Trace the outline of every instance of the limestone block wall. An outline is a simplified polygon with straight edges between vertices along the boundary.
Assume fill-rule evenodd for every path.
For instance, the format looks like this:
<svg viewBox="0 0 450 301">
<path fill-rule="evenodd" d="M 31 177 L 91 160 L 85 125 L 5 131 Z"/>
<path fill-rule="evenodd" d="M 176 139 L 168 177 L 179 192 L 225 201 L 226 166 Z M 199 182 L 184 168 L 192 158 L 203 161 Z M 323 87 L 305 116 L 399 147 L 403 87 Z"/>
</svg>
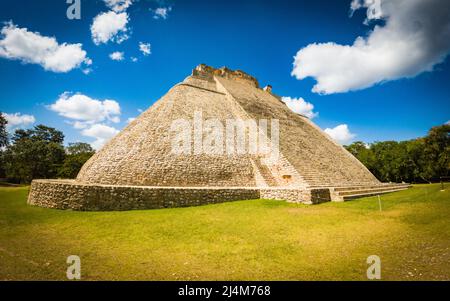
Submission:
<svg viewBox="0 0 450 301">
<path fill-rule="evenodd" d="M 312 204 L 322 202 L 329 193 L 327 189 L 318 189 L 310 190 L 285 188 L 231 187 L 160 187 L 138 186 L 120 186 L 93 184 L 83 184 L 73 180 L 34 180 L 31 185 L 28 201 L 29 204 L 48 208 L 77 210 L 84 211 L 102 211 L 169 208 L 194 206 L 219 203 L 238 200 L 263 199 L 285 200 L 292 202 Z M 321 193 L 321 198 L 316 197 Z"/>
<path fill-rule="evenodd" d="M 157 187 L 131 186 L 93 185 L 80 184 L 75 181 L 65 180 L 33 180 L 31 187 L 28 200 L 29 204 L 43 207 L 59 209 L 68 209 L 84 211 L 102 211 L 119 210 L 152 209 L 194 206 L 240 200 L 257 199 L 261 198 L 258 188 L 203 188 Z"/>
<path fill-rule="evenodd" d="M 326 202 L 331 200 L 330 197 L 330 190 L 326 188 L 320 189 L 301 189 L 279 188 L 266 188 L 260 188 L 260 198 L 265 199 L 284 200 L 290 202 L 296 203 L 315 204 Z"/>
</svg>

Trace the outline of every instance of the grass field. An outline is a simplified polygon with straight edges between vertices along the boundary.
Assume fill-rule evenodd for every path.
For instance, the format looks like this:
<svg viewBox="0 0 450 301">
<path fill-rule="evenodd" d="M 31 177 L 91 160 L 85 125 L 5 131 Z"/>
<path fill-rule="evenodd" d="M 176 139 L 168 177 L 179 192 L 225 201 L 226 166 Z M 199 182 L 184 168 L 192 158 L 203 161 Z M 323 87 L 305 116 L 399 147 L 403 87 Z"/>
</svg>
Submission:
<svg viewBox="0 0 450 301">
<path fill-rule="evenodd" d="M 374 254 L 381 258 L 382 280 L 450 280 L 450 187 L 441 193 L 439 185 L 418 185 L 409 190 L 382 196 L 382 210 L 380 212 L 376 196 L 343 203 L 328 203 L 312 206 L 290 204 L 282 201 L 252 200 L 197 207 L 127 212 L 85 212 L 63 211 L 34 207 L 26 204 L 28 187 L 0 188 L 0 280 L 66 280 L 66 257 L 77 254 L 81 259 L 82 280 L 338 280 L 366 280 L 367 256 Z"/>
</svg>

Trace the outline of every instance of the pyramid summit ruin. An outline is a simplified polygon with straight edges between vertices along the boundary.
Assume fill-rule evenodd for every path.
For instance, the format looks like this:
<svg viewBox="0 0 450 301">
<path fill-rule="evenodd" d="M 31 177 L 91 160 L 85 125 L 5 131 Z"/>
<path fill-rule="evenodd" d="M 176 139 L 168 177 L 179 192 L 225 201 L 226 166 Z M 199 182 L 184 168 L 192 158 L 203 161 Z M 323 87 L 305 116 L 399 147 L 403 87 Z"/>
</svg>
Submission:
<svg viewBox="0 0 450 301">
<path fill-rule="evenodd" d="M 131 123 L 92 157 L 83 167 L 75 180 L 36 180 L 32 183 L 28 203 L 53 208 L 84 210 L 115 210 L 144 209 L 187 206 L 237 200 L 261 198 L 286 200 L 294 202 L 313 203 L 328 201 L 341 201 L 348 198 L 394 191 L 407 188 L 406 184 L 382 184 L 354 157 L 340 145 L 335 142 L 309 119 L 290 110 L 280 98 L 273 93 L 270 86 L 262 89 L 255 78 L 242 71 L 234 71 L 225 67 L 217 69 L 201 64 L 184 81 L 174 86 L 160 99 Z M 270 146 L 267 152 L 250 152 L 251 144 L 250 138 L 246 139 L 247 152 L 230 151 L 229 139 L 226 125 L 231 120 L 248 121 L 258 130 L 257 141 Z M 219 152 L 206 152 L 195 138 L 204 139 L 208 132 L 196 131 L 196 125 L 188 122 L 195 120 L 205 125 L 212 119 L 219 128 L 222 123 L 223 135 L 213 143 Z M 174 152 L 175 139 L 174 122 L 187 121 L 182 127 L 189 136 L 184 145 L 186 152 Z M 263 130 L 260 120 L 267 121 L 267 131 Z M 251 128 L 245 128 L 245 134 L 250 132 Z"/>
</svg>

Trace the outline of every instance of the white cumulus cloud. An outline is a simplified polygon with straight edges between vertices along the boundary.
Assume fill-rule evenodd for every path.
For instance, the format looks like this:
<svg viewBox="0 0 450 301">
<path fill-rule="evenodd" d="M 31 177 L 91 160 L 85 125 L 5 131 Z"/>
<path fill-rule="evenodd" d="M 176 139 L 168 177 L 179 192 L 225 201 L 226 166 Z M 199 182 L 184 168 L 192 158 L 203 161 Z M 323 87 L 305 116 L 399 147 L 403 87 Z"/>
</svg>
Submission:
<svg viewBox="0 0 450 301">
<path fill-rule="evenodd" d="M 385 25 L 375 25 L 373 30 L 365 37 L 359 37 L 350 45 L 342 45 L 332 42 L 311 44 L 298 51 L 294 59 L 292 75 L 301 80 L 307 77 L 314 77 L 318 83 L 313 87 L 312 92 L 327 94 L 344 92 L 366 88 L 378 83 L 403 78 L 410 78 L 427 71 L 432 71 L 434 66 L 442 62 L 450 51 L 450 1 L 446 0 L 353 0 L 351 4 L 352 11 L 363 8 L 367 10 L 366 24 L 373 20 L 385 20 Z"/>
<path fill-rule="evenodd" d="M 167 19 L 168 15 L 168 14 L 172 9 L 172 7 L 159 7 L 154 10 L 153 11 L 154 15 L 154 19 Z"/>
<path fill-rule="evenodd" d="M 101 13 L 95 17 L 91 26 L 91 31 L 92 39 L 96 45 L 97 45 L 111 41 L 115 42 L 120 43 L 125 40 L 129 37 L 127 33 L 128 31 L 127 25 L 129 21 L 128 13 L 124 12 L 119 13 L 112 11 L 108 11 L 110 12 Z"/>
<path fill-rule="evenodd" d="M 95 99 L 80 93 L 73 94 L 65 91 L 53 104 L 47 107 L 51 110 L 68 119 L 66 122 L 72 125 L 75 129 L 79 130 L 83 136 L 90 137 L 95 139 L 91 144 L 96 149 L 100 148 L 111 138 L 119 132 L 117 129 L 106 124 L 111 123 L 120 123 L 121 108 L 117 101 L 108 99 L 102 100 Z"/>
<path fill-rule="evenodd" d="M 8 130 L 12 130 L 16 128 L 20 128 L 25 127 L 32 124 L 36 121 L 35 117 L 32 115 L 23 114 L 19 113 L 7 114 L 9 113 L 3 113 L 4 116 L 7 121 L 7 128 Z"/>
<path fill-rule="evenodd" d="M 118 61 L 122 61 L 124 58 L 124 53 L 122 52 L 117 52 L 119 51 L 115 52 L 114 52 L 109 55 L 109 57 L 113 60 Z"/>
<path fill-rule="evenodd" d="M 315 106 L 311 103 L 307 102 L 301 97 L 300 98 L 282 97 L 282 101 L 285 102 L 288 107 L 294 112 L 305 116 L 311 119 L 318 116 L 318 113 L 313 111 Z"/>
<path fill-rule="evenodd" d="M 146 56 L 151 54 L 151 45 L 152 44 L 148 43 L 139 42 L 139 50 Z"/>
<path fill-rule="evenodd" d="M 19 28 L 10 21 L 1 29 L 0 42 L 0 57 L 13 60 L 19 60 L 25 63 L 37 64 L 42 66 L 46 70 L 61 73 L 65 73 L 79 67 L 84 64 L 88 65 L 93 62 L 86 56 L 86 52 L 82 48 L 82 44 L 66 44 L 68 43 L 59 44 L 54 37 L 47 37 L 35 32 L 28 31 L 28 28 Z"/>
<path fill-rule="evenodd" d="M 87 128 L 82 131 L 82 135 L 88 137 L 95 138 L 95 141 L 91 143 L 92 147 L 98 150 L 99 149 L 107 142 L 112 138 L 119 133 L 119 130 L 118 130 L 113 127 L 108 126 L 103 124 L 95 124 Z"/>
<path fill-rule="evenodd" d="M 332 128 L 327 128 L 324 130 L 332 139 L 341 144 L 346 145 L 344 144 L 349 144 L 356 136 L 356 134 L 350 132 L 350 131 L 347 124 L 342 124 Z"/>
<path fill-rule="evenodd" d="M 116 123 L 120 122 L 120 117 L 121 111 L 119 103 L 117 101 L 108 99 L 104 100 L 98 100 L 79 93 L 75 94 L 72 94 L 65 92 L 52 104 L 49 107 L 52 111 L 57 112 L 59 115 L 74 121 L 73 126 L 79 129 L 87 127 L 90 124 L 106 121 L 110 121 Z"/>
<path fill-rule="evenodd" d="M 133 2 L 132 0 L 104 0 L 105 4 L 111 9 L 116 12 L 121 12 L 126 10 Z"/>
</svg>

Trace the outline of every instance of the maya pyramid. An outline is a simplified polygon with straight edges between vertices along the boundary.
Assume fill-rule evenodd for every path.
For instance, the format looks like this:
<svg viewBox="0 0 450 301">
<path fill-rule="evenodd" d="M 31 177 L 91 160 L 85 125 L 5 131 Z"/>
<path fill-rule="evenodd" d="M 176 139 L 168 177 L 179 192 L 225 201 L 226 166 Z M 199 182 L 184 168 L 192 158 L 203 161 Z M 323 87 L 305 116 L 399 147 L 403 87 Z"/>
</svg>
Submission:
<svg viewBox="0 0 450 301">
<path fill-rule="evenodd" d="M 329 200 L 342 200 L 347 197 L 373 194 L 407 188 L 407 185 L 384 184 L 379 182 L 368 169 L 340 145 L 335 142 L 308 118 L 291 111 L 281 99 L 272 92 L 270 86 L 261 90 L 257 80 L 244 72 L 225 68 L 217 69 L 201 64 L 184 81 L 174 86 L 159 100 L 132 122 L 98 152 L 83 166 L 76 180 L 33 180 L 29 203 L 50 207 L 89 210 L 156 208 L 194 205 L 249 198 L 273 198 L 299 202 L 314 203 Z M 175 120 L 193 120 L 200 111 L 202 120 L 214 119 L 225 124 L 229 120 L 278 120 L 278 156 L 274 158 L 268 154 L 253 153 L 213 154 L 198 153 L 174 154 L 172 125 Z M 265 139 L 274 140 L 269 131 Z"/>
</svg>

